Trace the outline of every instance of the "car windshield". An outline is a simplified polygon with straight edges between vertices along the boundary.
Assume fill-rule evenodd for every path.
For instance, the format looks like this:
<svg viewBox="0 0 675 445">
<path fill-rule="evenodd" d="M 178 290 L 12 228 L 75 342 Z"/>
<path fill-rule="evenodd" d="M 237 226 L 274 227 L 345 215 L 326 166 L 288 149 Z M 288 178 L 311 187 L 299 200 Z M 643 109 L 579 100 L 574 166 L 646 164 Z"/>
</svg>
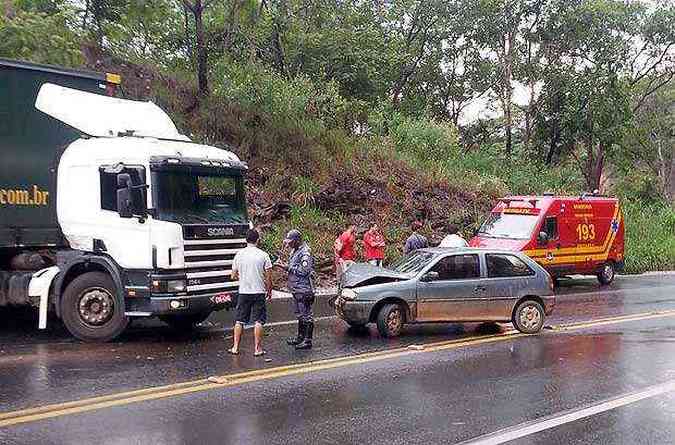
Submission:
<svg viewBox="0 0 675 445">
<path fill-rule="evenodd" d="M 184 171 L 173 171 L 169 172 L 156 172 L 154 178 L 156 194 L 155 201 L 159 219 L 184 224 L 241 224 L 246 223 L 246 210 L 243 177 L 235 174 L 227 175 L 221 174 L 205 175 Z"/>
<path fill-rule="evenodd" d="M 395 262 L 390 266 L 390 269 L 399 273 L 411 275 L 415 275 L 425 268 L 434 257 L 432 253 L 420 251 L 414 251 Z"/>
<path fill-rule="evenodd" d="M 539 217 L 538 215 L 512 214 L 497 213 L 492 213 L 481 227 L 478 233 L 479 235 L 488 237 L 514 239 L 529 239 L 532 234 Z"/>
</svg>

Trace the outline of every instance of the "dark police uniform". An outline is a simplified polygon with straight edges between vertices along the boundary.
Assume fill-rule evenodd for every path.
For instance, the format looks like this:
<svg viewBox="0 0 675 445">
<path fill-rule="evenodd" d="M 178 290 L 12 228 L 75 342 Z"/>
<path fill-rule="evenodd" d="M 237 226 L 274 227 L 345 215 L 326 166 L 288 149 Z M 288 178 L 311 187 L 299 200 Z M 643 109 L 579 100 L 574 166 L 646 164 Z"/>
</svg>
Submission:
<svg viewBox="0 0 675 445">
<path fill-rule="evenodd" d="M 292 252 L 288 265 L 288 287 L 293 296 L 295 313 L 298 319 L 298 337 L 294 340 L 289 341 L 290 344 L 295 344 L 297 348 L 302 349 L 306 347 L 311 347 L 314 325 L 313 320 L 312 307 L 315 298 L 315 294 L 312 280 L 312 276 L 314 269 L 314 261 L 309 246 L 303 242 L 297 249 Z"/>
</svg>

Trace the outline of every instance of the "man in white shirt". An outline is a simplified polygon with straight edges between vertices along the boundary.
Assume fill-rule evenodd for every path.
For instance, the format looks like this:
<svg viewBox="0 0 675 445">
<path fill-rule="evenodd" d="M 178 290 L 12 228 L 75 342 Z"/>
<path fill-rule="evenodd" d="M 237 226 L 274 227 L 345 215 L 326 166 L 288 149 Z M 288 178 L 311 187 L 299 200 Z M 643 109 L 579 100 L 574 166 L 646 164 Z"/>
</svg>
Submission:
<svg viewBox="0 0 675 445">
<path fill-rule="evenodd" d="M 266 321 L 266 301 L 271 300 L 272 290 L 272 264 L 269 255 L 257 247 L 259 236 L 257 230 L 251 229 L 246 236 L 247 246 L 235 255 L 232 266 L 232 278 L 239 281 L 239 291 L 236 309 L 233 346 L 228 352 L 235 355 L 239 354 L 239 345 L 245 323 L 254 322 L 255 356 L 261 356 L 266 353 L 262 348 L 263 326 Z"/>
<path fill-rule="evenodd" d="M 448 235 L 443 239 L 439 245 L 439 247 L 459 248 L 464 247 L 468 247 L 467 241 L 459 234 L 457 226 L 454 224 L 450 224 L 448 227 Z"/>
</svg>

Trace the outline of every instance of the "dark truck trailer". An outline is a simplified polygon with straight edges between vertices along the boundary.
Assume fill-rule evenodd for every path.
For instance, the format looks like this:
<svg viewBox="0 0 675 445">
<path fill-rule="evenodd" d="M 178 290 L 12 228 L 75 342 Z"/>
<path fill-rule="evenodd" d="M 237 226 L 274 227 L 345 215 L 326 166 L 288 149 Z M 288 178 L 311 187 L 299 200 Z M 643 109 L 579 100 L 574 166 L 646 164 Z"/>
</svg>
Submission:
<svg viewBox="0 0 675 445">
<path fill-rule="evenodd" d="M 119 75 L 74 70 L 0 58 L 0 152 L 2 159 L 0 163 L 0 249 L 66 246 L 65 241 L 60 231 L 56 217 L 55 168 L 60 151 L 81 137 L 81 132 L 52 117 L 38 111 L 34 107 L 40 88 L 47 82 L 97 94 L 113 95 L 120 82 Z"/>
<path fill-rule="evenodd" d="M 239 285 L 231 277 L 232 258 L 245 244 L 244 235 L 250 224 L 246 211 L 244 178 L 247 167 L 234 153 L 215 147 L 196 144 L 180 134 L 169 116 L 151 102 L 136 102 L 113 97 L 121 78 L 114 74 L 101 74 L 0 59 L 0 243 L 0 305 L 30 305 L 40 307 L 40 328 L 45 328 L 48 310 L 54 311 L 73 335 L 83 340 L 106 341 L 118 336 L 133 317 L 159 317 L 175 327 L 187 328 L 205 319 L 213 310 L 223 309 L 235 296 Z"/>
</svg>

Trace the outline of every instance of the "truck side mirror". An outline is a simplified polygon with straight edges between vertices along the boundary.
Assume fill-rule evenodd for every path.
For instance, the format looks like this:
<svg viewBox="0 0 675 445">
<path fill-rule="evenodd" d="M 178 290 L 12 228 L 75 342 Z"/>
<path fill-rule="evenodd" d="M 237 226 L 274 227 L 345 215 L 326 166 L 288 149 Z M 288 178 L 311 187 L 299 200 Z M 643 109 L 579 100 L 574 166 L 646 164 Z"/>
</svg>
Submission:
<svg viewBox="0 0 675 445">
<path fill-rule="evenodd" d="M 547 233 L 542 231 L 543 232 L 539 232 L 538 237 L 538 244 L 540 245 L 544 245 L 548 243 L 549 238 Z"/>
<path fill-rule="evenodd" d="M 129 174 L 125 173 L 121 173 L 117 175 L 117 206 L 118 212 L 121 218 L 131 218 L 133 215 L 131 197 L 131 179 Z"/>
</svg>

